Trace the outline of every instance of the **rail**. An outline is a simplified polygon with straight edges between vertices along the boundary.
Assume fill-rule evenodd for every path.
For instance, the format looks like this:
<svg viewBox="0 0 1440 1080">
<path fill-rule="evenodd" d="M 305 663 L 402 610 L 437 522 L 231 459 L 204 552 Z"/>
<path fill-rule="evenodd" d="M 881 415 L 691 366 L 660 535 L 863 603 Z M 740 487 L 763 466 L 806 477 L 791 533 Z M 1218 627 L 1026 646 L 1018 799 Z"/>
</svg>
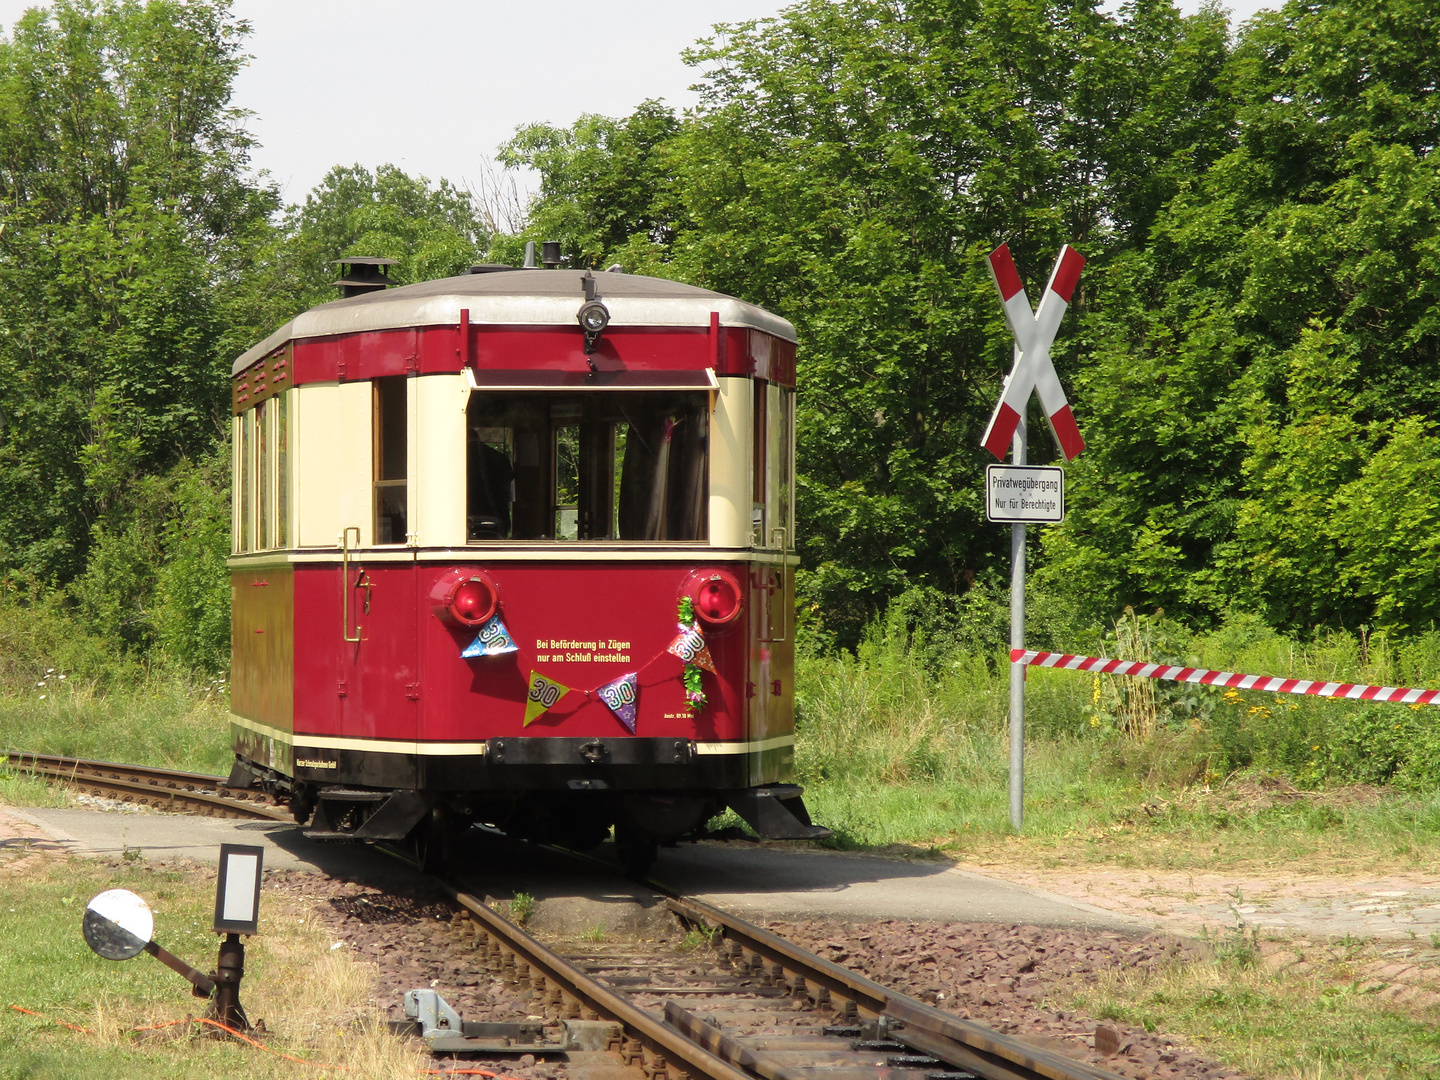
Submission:
<svg viewBox="0 0 1440 1080">
<path fill-rule="evenodd" d="M 715 907 L 654 886 L 667 896 L 668 907 L 685 923 L 721 934 L 732 965 L 765 975 L 769 984 L 784 986 L 786 995 L 808 999 L 815 1008 L 831 1010 L 836 1019 L 826 1032 L 852 1031 L 856 1040 L 875 1039 L 904 1046 L 918 1055 L 988 1080 L 1121 1080 L 1115 1073 L 1043 1049 L 954 1016 L 885 987 Z M 652 1055 L 644 1070 L 654 1076 L 669 1063 L 696 1080 L 754 1080 L 755 1075 L 770 1080 L 814 1080 L 824 1070 L 800 1069 L 777 1056 L 733 1038 L 671 1000 L 665 1006 L 664 1021 L 637 1006 L 627 995 L 601 983 L 457 886 L 442 882 L 449 895 L 468 912 L 489 940 L 492 956 L 498 953 L 517 969 L 516 978 L 540 978 L 543 992 L 621 1025 L 628 1039 Z"/>
<path fill-rule="evenodd" d="M 828 1002 L 832 1008 L 844 1009 L 843 1002 L 852 1002 L 858 1014 L 886 1021 L 886 1037 L 950 1064 L 996 1080 L 1118 1080 L 1117 1074 L 1031 1046 L 889 989 L 802 948 L 773 933 L 698 900 L 670 896 L 666 899 L 671 911 L 690 924 L 721 931 L 734 960 L 752 967 L 765 963 L 777 965 L 794 992 L 804 994 L 817 1004 Z"/>
<path fill-rule="evenodd" d="M 856 1039 L 878 1039 L 986 1080 L 1120 1080 L 1117 1074 L 1001 1034 L 894 991 L 716 907 L 649 882 L 680 920 L 723 940 L 723 953 L 734 968 L 763 976 L 766 983 L 835 1016 L 826 1032 L 854 1031 Z M 620 1024 L 627 1040 L 620 1053 L 630 1062 L 640 1057 L 644 1073 L 655 1078 L 682 1072 L 694 1080 L 796 1080 L 812 1072 L 731 1037 L 673 1001 L 667 1002 L 663 1019 L 639 1007 L 630 996 L 597 980 L 459 887 L 442 880 L 441 885 L 488 939 L 491 955 L 565 1012 L 578 1018 L 603 1018 Z M 16 751 L 10 751 L 5 762 L 11 768 L 163 809 L 199 811 L 205 814 L 279 821 L 291 820 L 285 809 L 258 801 L 252 792 L 228 790 L 219 776 Z"/>
<path fill-rule="evenodd" d="M 292 821 L 291 815 L 284 808 L 264 802 L 256 792 L 227 788 L 222 777 L 183 771 L 9 750 L 5 763 L 12 769 L 47 778 L 95 794 L 162 810 L 200 813 L 209 816 L 280 821 Z"/>
</svg>

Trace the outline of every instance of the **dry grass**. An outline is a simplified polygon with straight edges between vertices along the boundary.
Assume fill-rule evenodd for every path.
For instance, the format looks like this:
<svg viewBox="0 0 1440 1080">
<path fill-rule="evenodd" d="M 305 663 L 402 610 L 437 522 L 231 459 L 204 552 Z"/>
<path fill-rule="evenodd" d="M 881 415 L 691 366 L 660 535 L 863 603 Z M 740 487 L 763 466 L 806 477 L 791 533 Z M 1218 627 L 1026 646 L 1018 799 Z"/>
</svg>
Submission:
<svg viewBox="0 0 1440 1080">
<path fill-rule="evenodd" d="M 157 941 L 200 967 L 212 966 L 217 938 L 208 929 L 215 880 L 211 868 L 167 869 L 44 855 L 5 865 L 0 894 L 15 932 L 0 947 L 0 981 L 6 995 L 0 1006 L 19 1005 L 88 1029 L 86 1035 L 5 1009 L 0 1026 L 0 1077 L 89 1075 L 152 1077 L 167 1080 L 238 1072 L 259 1078 L 334 1075 L 330 1069 L 302 1066 L 260 1049 L 210 1037 L 204 1027 L 185 1022 L 205 1009 L 178 977 L 144 955 L 125 964 L 111 964 L 89 954 L 79 932 L 79 917 L 88 898 L 106 887 L 127 887 L 145 896 L 157 913 Z M 247 973 L 241 996 L 252 1021 L 264 1020 L 267 1032 L 256 1037 L 273 1050 L 366 1077 L 413 1080 L 428 1063 L 417 1050 L 387 1033 L 381 1012 L 370 1000 L 375 971 L 343 950 L 334 950 L 322 927 L 301 908 L 269 898 L 262 900 L 261 933 L 247 941 Z"/>
<path fill-rule="evenodd" d="M 1134 970 L 1103 975 L 1076 995 L 1074 1004 L 1097 1016 L 1169 1032 L 1183 1031 L 1196 1047 L 1248 1075 L 1274 1080 L 1372 1080 L 1399 1075 L 1433 1076 L 1440 1072 L 1440 1041 L 1435 1026 L 1440 1017 L 1440 951 L 1423 941 L 1408 945 L 1347 940 L 1318 942 L 1297 938 L 1258 939 L 1240 924 L 1214 943 L 1213 961 L 1176 963 L 1150 971 Z"/>
</svg>

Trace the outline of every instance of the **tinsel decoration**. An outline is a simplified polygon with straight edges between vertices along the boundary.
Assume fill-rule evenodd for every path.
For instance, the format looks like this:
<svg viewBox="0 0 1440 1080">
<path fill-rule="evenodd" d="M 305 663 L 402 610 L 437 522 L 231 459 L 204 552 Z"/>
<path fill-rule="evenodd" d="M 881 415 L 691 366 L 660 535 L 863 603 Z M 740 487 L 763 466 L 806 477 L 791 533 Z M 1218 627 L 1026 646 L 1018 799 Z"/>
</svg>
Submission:
<svg viewBox="0 0 1440 1080">
<path fill-rule="evenodd" d="M 682 679 L 687 705 L 692 713 L 698 713 L 707 705 L 707 697 L 703 689 L 702 668 L 692 661 L 685 661 Z M 680 598 L 677 613 L 680 631 L 692 630 L 698 632 L 698 628 L 693 603 L 689 596 Z"/>
</svg>

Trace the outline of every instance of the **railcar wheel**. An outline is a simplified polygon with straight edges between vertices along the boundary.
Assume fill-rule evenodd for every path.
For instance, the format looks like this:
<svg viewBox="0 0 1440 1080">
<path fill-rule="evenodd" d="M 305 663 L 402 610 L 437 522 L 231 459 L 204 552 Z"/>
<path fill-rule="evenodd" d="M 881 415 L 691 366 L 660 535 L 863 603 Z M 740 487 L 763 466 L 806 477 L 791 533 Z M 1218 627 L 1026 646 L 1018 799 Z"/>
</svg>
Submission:
<svg viewBox="0 0 1440 1080">
<path fill-rule="evenodd" d="M 658 854 L 658 842 L 643 830 L 622 824 L 617 824 L 615 832 L 615 846 L 624 874 L 632 878 L 643 878 L 652 866 Z"/>
<path fill-rule="evenodd" d="M 455 824 L 448 808 L 442 803 L 435 806 L 416 828 L 412 835 L 412 845 L 415 851 L 418 867 L 424 874 L 438 875 L 444 873 L 452 860 L 455 834 Z"/>
<path fill-rule="evenodd" d="M 316 805 L 315 791 L 308 786 L 297 785 L 291 794 L 289 801 L 289 808 L 296 823 L 302 826 L 306 825 L 309 821 Z"/>
</svg>

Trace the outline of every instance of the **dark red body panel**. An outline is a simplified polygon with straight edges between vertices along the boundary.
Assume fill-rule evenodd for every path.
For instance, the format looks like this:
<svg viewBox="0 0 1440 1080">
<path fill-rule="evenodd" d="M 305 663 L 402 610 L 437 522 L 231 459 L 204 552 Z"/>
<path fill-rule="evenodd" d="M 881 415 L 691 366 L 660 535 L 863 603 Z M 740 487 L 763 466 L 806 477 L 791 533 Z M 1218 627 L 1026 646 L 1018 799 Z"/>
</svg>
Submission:
<svg viewBox="0 0 1440 1080">
<path fill-rule="evenodd" d="M 745 696 L 757 658 L 748 617 L 706 639 L 718 673 L 702 676 L 709 704 L 696 715 L 686 705 L 681 677 L 683 662 L 665 651 L 677 633 L 676 610 L 681 585 L 695 568 L 722 565 L 698 558 L 695 563 L 583 562 L 365 563 L 362 558 L 350 562 L 351 637 L 359 624 L 360 643 L 341 642 L 342 608 L 340 565 L 304 564 L 295 571 L 295 733 L 406 741 L 476 742 L 499 736 L 625 737 L 629 732 L 592 691 L 632 671 L 638 674 L 637 736 L 674 737 L 707 742 L 747 739 Z M 435 580 L 454 567 L 483 568 L 499 587 L 500 613 L 519 649 L 514 653 L 469 659 L 460 655 L 476 632 L 446 625 L 424 602 Z M 571 687 L 571 692 L 527 727 L 524 723 L 526 689 L 532 670 Z M 362 572 L 369 587 L 369 613 L 365 612 L 366 588 L 354 585 Z M 768 680 L 763 697 L 773 699 Z"/>
<path fill-rule="evenodd" d="M 550 371 L 587 371 L 588 365 L 579 328 L 493 326 L 467 325 L 463 339 L 459 324 L 367 332 L 295 341 L 291 386 L 340 380 L 355 381 L 415 373 L 424 374 L 459 371 L 464 367 Z M 735 375 L 752 376 L 793 388 L 795 381 L 795 348 L 792 343 L 743 328 L 669 328 L 637 327 L 614 329 L 602 338 L 593 359 L 600 370 L 667 371 L 714 369 L 718 376 Z"/>
</svg>

